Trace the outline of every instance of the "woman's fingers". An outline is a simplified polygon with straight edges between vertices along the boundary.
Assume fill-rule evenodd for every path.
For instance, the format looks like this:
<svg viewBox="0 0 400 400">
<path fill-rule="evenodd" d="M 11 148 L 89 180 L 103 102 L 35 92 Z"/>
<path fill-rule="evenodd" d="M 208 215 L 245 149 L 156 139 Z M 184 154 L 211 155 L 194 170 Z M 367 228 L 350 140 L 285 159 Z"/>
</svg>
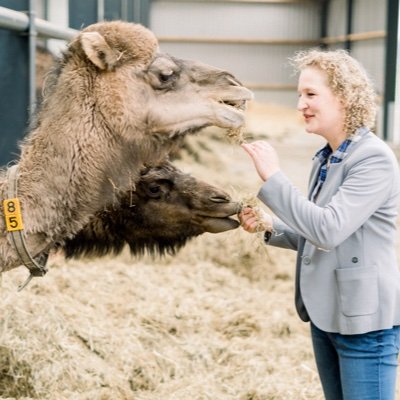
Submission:
<svg viewBox="0 0 400 400">
<path fill-rule="evenodd" d="M 252 159 L 255 167 L 261 179 L 265 181 L 276 172 L 279 170 L 279 159 L 275 150 L 268 142 L 264 141 L 254 141 L 256 142 L 242 144 L 243 149 L 247 152 Z"/>
<path fill-rule="evenodd" d="M 239 218 L 242 228 L 248 232 L 252 233 L 256 232 L 259 225 L 259 221 L 257 216 L 252 212 L 247 213 L 249 214 L 242 214 L 244 213 L 239 214 Z"/>
</svg>

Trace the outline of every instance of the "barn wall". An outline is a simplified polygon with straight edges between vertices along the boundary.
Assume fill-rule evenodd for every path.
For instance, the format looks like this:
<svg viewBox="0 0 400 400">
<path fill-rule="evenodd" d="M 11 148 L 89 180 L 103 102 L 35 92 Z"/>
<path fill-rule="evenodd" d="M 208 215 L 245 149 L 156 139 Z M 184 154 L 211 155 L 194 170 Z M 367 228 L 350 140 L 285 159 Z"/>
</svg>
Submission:
<svg viewBox="0 0 400 400">
<path fill-rule="evenodd" d="M 355 42 L 352 48 L 352 54 L 363 63 L 375 81 L 379 93 L 383 95 L 384 88 L 385 54 L 386 38 L 377 38 L 366 41 Z M 378 5 L 375 0 L 355 0 L 354 27 L 354 32 L 362 32 L 384 30 L 386 29 L 386 3 Z"/>
<path fill-rule="evenodd" d="M 346 6 L 347 0 L 329 0 L 328 16 L 327 27 L 327 35 L 330 37 L 334 37 L 346 34 Z"/>
<path fill-rule="evenodd" d="M 292 75 L 292 70 L 288 65 L 287 59 L 296 51 L 309 45 L 302 45 L 299 41 L 317 41 L 320 33 L 320 7 L 318 2 L 313 1 L 290 3 L 227 2 L 163 0 L 153 0 L 151 4 L 150 27 L 159 38 L 162 50 L 181 57 L 201 60 L 224 69 L 229 69 L 245 84 L 254 89 L 256 100 L 273 102 L 292 106 L 296 105 L 295 79 Z M 213 43 L 210 39 L 237 39 L 236 43 Z M 193 37 L 197 40 L 204 39 L 203 43 L 194 42 L 188 43 L 178 40 Z M 256 42 L 264 39 L 264 43 L 250 43 L 242 41 L 252 40 Z M 277 39 L 280 43 L 268 43 Z M 264 90 L 261 86 L 270 88 Z"/>
<path fill-rule="evenodd" d="M 110 17 L 112 11 L 117 17 L 123 15 L 123 5 L 127 5 L 125 13 L 129 20 L 140 21 L 151 28 L 159 38 L 162 50 L 181 57 L 200 60 L 231 71 L 246 85 L 254 91 L 256 100 L 294 107 L 296 103 L 296 80 L 287 59 L 298 50 L 318 45 L 321 41 L 328 44 L 329 48 L 345 48 L 350 45 L 353 55 L 363 63 L 370 74 L 382 99 L 381 115 L 386 117 L 378 124 L 377 131 L 382 137 L 384 131 L 389 132 L 389 140 L 393 128 L 383 128 L 387 122 L 387 100 L 383 102 L 385 89 L 395 78 L 388 79 L 387 62 L 388 54 L 386 50 L 387 40 L 386 36 L 388 7 L 392 10 L 395 0 L 353 0 L 353 14 L 351 34 L 355 35 L 368 33 L 362 37 L 345 37 L 348 28 L 347 13 L 348 0 L 330 0 L 326 3 L 319 0 L 278 0 L 274 1 L 252 0 L 101 0 L 89 0 L 106 6 L 103 17 Z M 17 112 L 18 106 L 10 108 L 22 118 L 9 118 L 12 114 L 6 106 L 11 103 L 5 85 L 11 85 L 12 79 L 3 79 L 2 101 L 5 105 L 0 120 L 2 126 L 7 127 L 10 120 L 9 137 L 1 136 L 0 143 L 4 154 L 3 163 L 16 155 L 16 139 L 22 137 L 26 121 L 26 102 L 20 107 L 22 112 Z M 69 18 L 71 0 L 36 0 L 36 16 L 65 27 L 71 25 Z M 26 61 L 20 62 L 26 55 L 26 43 L 23 50 L 16 46 L 8 46 L 4 41 L 2 49 L 22 50 L 17 65 L 26 66 Z M 66 45 L 64 41 L 46 40 L 48 47 L 56 53 Z M 24 88 L 16 87 L 22 83 L 20 71 L 14 90 L 19 95 L 12 97 L 22 103 Z M 17 1 L 0 0 L 1 5 L 13 7 Z M 4 30 L 2 34 L 5 39 L 17 35 Z M 321 23 L 323 16 L 327 16 L 326 24 Z M 21 43 L 27 39 L 19 35 Z M 324 4 L 328 4 L 325 15 Z M 3 74 L 9 69 L 3 68 Z M 115 6 L 111 11 L 111 3 Z M 9 145 L 11 150 L 6 150 Z"/>
<path fill-rule="evenodd" d="M 382 121 L 383 109 L 382 98 L 384 94 L 385 78 L 386 36 L 384 34 L 364 40 L 355 40 L 350 43 L 351 54 L 363 64 L 373 81 L 381 101 L 378 119 L 377 132 L 380 136 L 383 136 L 383 130 Z M 353 9 L 351 34 L 357 34 L 369 32 L 386 32 L 387 3 L 374 0 L 353 0 Z M 346 34 L 347 4 L 347 0 L 331 0 L 329 5 L 328 16 L 328 36 L 333 37 L 341 36 Z M 331 48 L 345 48 L 345 42 L 341 41 L 328 46 Z"/>
</svg>

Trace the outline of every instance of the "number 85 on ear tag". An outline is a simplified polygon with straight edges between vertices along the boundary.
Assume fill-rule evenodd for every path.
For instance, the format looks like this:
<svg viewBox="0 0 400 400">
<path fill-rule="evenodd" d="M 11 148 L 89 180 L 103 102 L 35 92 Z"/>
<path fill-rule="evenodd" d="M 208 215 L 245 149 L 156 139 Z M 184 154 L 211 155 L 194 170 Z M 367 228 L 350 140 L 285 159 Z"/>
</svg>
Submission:
<svg viewBox="0 0 400 400">
<path fill-rule="evenodd" d="M 14 231 L 23 230 L 22 218 L 19 200 L 17 197 L 12 199 L 8 199 L 3 201 L 3 205 L 6 224 L 7 231 Z"/>
</svg>

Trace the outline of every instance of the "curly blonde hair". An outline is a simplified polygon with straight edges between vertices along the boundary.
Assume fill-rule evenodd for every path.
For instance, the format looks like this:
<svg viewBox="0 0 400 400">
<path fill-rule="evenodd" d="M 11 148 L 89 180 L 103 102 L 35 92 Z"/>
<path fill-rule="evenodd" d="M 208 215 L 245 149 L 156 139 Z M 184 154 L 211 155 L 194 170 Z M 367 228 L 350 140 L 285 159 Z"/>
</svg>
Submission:
<svg viewBox="0 0 400 400">
<path fill-rule="evenodd" d="M 289 60 L 298 73 L 308 67 L 315 67 L 326 73 L 329 87 L 335 95 L 339 98 L 343 105 L 345 110 L 345 115 L 344 130 L 348 136 L 354 134 L 357 129 L 361 127 L 374 128 L 375 124 L 377 108 L 377 96 L 372 82 L 364 68 L 359 62 L 352 57 L 344 50 L 338 50 L 328 51 L 317 49 L 310 49 L 305 51 L 301 51 Z"/>
</svg>

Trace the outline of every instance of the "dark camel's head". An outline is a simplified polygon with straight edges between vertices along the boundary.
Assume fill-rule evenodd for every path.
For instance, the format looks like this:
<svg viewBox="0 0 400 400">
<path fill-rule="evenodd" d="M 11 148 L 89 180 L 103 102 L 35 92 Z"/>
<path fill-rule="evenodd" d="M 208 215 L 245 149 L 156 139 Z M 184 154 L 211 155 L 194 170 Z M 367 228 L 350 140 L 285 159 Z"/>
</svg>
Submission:
<svg viewBox="0 0 400 400">
<path fill-rule="evenodd" d="M 142 174 L 135 191 L 124 193 L 121 197 L 119 203 L 112 206 L 107 210 L 99 213 L 91 221 L 76 237 L 66 243 L 64 249 L 68 257 L 75 257 L 83 254 L 92 255 L 103 255 L 109 253 L 119 253 L 125 244 L 129 245 L 133 254 L 141 254 L 147 252 L 154 254 L 174 253 L 190 239 L 206 232 L 217 233 L 237 228 L 239 224 L 237 220 L 230 218 L 239 211 L 240 204 L 232 200 L 226 192 L 184 173 L 167 161 L 156 167 L 146 168 Z"/>
</svg>

